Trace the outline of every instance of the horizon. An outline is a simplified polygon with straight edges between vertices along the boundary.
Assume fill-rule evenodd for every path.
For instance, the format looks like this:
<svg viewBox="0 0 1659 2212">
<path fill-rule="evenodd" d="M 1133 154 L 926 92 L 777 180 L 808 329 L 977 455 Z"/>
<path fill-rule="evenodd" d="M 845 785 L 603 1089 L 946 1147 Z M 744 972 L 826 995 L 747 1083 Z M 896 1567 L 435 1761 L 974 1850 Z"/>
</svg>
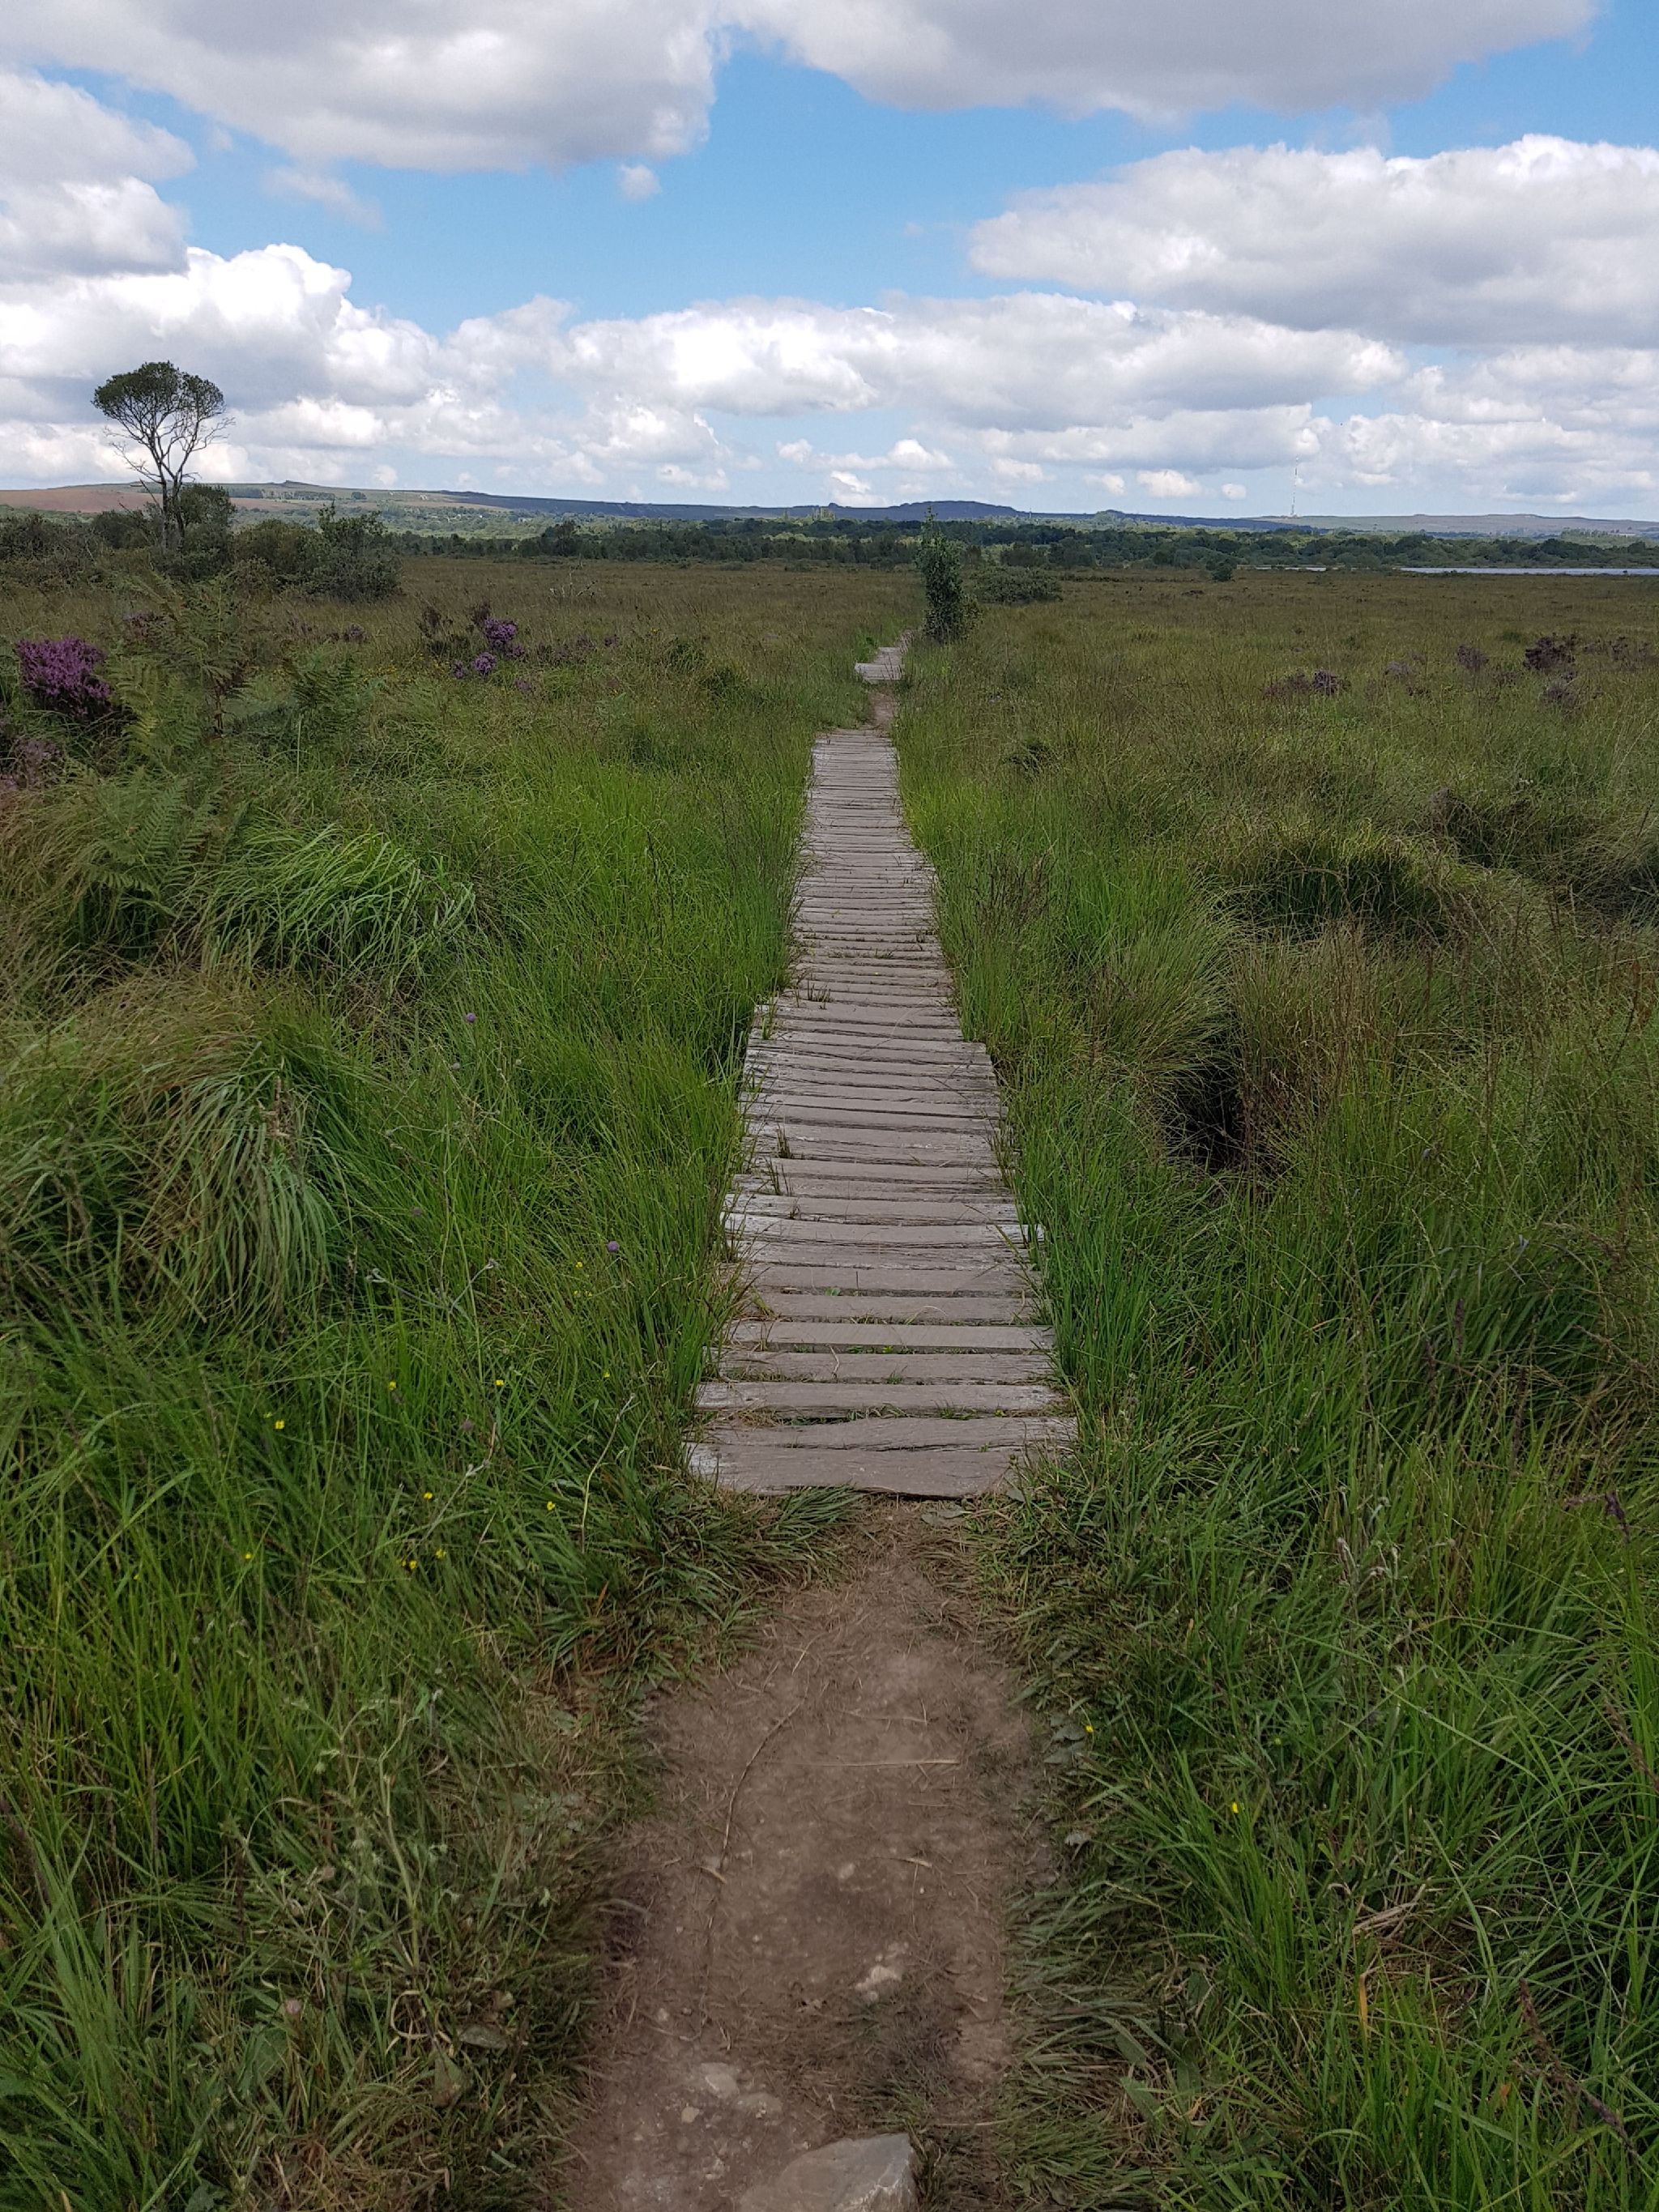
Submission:
<svg viewBox="0 0 1659 2212">
<path fill-rule="evenodd" d="M 461 45 L 361 0 L 325 24 L 288 23 L 274 42 L 252 9 L 232 5 L 204 30 L 187 0 L 89 0 L 72 12 L 21 0 L 0 38 L 0 473 L 19 489 L 78 486 L 118 474 L 89 392 L 109 372 L 163 355 L 221 383 L 236 419 L 201 469 L 211 479 L 759 508 L 976 499 L 1036 515 L 1113 512 L 1253 520 L 1522 514 L 1659 522 L 1659 278 L 1646 243 L 1659 210 L 1659 160 L 1643 94 L 1659 60 L 1659 26 L 1632 0 L 1345 0 L 1310 15 L 1306 0 L 1180 0 L 1154 21 L 1048 3 L 1015 16 L 952 0 L 897 0 L 887 32 L 845 1 L 566 0 L 532 21 L 483 0 Z"/>
<path fill-rule="evenodd" d="M 932 500 L 748 503 L 651 500 L 605 500 L 574 494 L 502 491 L 440 485 L 368 485 L 290 479 L 215 478 L 242 505 L 252 506 L 261 492 L 283 492 L 382 501 L 447 501 L 511 515 L 563 506 L 604 518 L 692 521 L 723 519 L 800 519 L 817 514 L 878 521 L 916 518 L 936 505 Z M 1475 526 L 1496 526 L 1490 534 L 1537 535 L 1514 527 L 1534 524 L 1545 532 L 1572 529 L 1622 534 L 1646 530 L 1654 518 L 1570 514 L 1549 516 L 1527 510 L 1372 512 L 1198 515 L 1110 507 L 1069 510 L 949 496 L 938 500 L 942 520 L 975 520 L 969 508 L 993 520 L 1091 524 L 1102 521 L 1216 530 L 1288 529 L 1339 530 L 1345 525 L 1417 526 L 1428 535 L 1476 534 Z M 80 493 L 119 493 L 121 504 L 146 505 L 149 496 L 131 481 L 112 478 L 74 484 L 0 487 L 0 506 L 23 507 Z M 75 514 L 98 511 L 89 504 L 41 509 Z M 646 517 L 629 516 L 633 509 L 647 509 Z"/>
</svg>

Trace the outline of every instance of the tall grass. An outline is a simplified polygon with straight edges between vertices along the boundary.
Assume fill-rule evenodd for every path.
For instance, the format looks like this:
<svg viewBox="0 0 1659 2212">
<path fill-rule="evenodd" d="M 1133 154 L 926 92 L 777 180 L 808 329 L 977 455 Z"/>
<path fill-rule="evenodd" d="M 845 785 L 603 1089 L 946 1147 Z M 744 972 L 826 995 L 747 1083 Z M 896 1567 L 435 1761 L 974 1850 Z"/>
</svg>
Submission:
<svg viewBox="0 0 1659 2212">
<path fill-rule="evenodd" d="M 1033 1917 L 1030 2002 L 1041 2031 L 1010 2116 L 1012 2154 L 1036 2202 L 1103 2205 L 1632 2208 L 1659 2203 L 1659 1665 L 1653 1626 L 1659 1208 L 1659 981 L 1644 860 L 1658 782 L 1653 600 L 1607 583 L 1263 579 L 1205 591 L 1129 580 L 1072 593 L 1062 608 L 988 613 L 964 644 L 920 661 L 898 732 L 909 808 L 943 879 L 945 931 L 971 1028 L 988 1040 L 1007 1085 L 1011 1153 L 1084 1422 L 1075 1466 L 983 1516 L 981 1559 L 1050 1713 L 1067 1863 Z M 1580 633 L 1577 675 L 1564 688 L 1522 665 L 1541 630 Z"/>
<path fill-rule="evenodd" d="M 892 581 L 585 571 L 579 585 L 425 562 L 416 580 L 452 624 L 487 590 L 542 652 L 495 684 L 455 683 L 426 651 L 416 599 L 364 613 L 356 638 L 328 647 L 279 606 L 185 610 L 208 678 L 128 669 L 135 711 L 117 750 L 71 748 L 58 780 L 0 801 L 7 978 L 0 1016 L 0 2205 L 92 2212 L 203 2212 L 216 2205 L 538 2202 L 589 1984 L 593 1839 L 628 1791 L 628 1685 L 672 1668 L 806 1558 L 826 1516 L 812 1500 L 770 1514 L 713 1503 L 678 1475 L 678 1434 L 719 1311 L 717 1202 L 735 1139 L 734 1081 L 750 1010 L 781 972 L 808 737 L 856 710 L 850 665 L 896 618 Z M 9 629 L 115 639 L 119 617 L 150 605 L 140 571 L 124 597 L 9 604 Z M 324 684 L 309 656 L 327 647 L 358 672 Z"/>
</svg>

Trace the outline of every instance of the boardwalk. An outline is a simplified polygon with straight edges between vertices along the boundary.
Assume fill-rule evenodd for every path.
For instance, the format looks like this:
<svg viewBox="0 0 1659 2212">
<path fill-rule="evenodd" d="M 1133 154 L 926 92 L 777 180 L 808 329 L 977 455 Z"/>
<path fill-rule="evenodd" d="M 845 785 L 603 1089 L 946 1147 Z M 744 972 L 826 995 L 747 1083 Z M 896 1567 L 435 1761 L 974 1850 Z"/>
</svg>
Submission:
<svg viewBox="0 0 1659 2212">
<path fill-rule="evenodd" d="M 907 834 L 897 801 L 896 755 L 884 728 L 821 736 L 814 750 L 793 984 L 757 1022 L 746 1066 L 749 1164 L 727 1197 L 727 1234 L 750 1294 L 700 1399 L 710 1423 L 691 1466 L 731 1486 L 769 1492 L 830 1483 L 905 1496 L 963 1497 L 995 1487 L 1029 1451 L 1063 1449 L 1073 1426 L 1050 1380 L 1048 1338 L 1037 1325 L 1022 1228 L 994 1154 L 997 1088 L 983 1046 L 963 1040 L 934 925 L 933 877 Z M 896 648 L 861 672 L 879 684 L 899 673 Z"/>
</svg>

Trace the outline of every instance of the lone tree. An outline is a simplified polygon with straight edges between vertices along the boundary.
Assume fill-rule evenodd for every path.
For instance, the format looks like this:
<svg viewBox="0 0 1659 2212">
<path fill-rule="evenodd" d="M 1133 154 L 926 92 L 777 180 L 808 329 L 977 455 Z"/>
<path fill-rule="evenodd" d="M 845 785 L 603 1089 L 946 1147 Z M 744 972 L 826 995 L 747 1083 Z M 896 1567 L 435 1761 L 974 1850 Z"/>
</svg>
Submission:
<svg viewBox="0 0 1659 2212">
<path fill-rule="evenodd" d="M 162 546 L 184 545 L 187 519 L 184 496 L 185 472 L 198 451 L 222 431 L 229 421 L 222 389 L 210 380 L 181 370 L 171 362 L 152 362 L 108 379 L 94 393 L 94 404 L 126 439 L 131 450 L 127 457 L 145 487 L 158 500 Z"/>
</svg>

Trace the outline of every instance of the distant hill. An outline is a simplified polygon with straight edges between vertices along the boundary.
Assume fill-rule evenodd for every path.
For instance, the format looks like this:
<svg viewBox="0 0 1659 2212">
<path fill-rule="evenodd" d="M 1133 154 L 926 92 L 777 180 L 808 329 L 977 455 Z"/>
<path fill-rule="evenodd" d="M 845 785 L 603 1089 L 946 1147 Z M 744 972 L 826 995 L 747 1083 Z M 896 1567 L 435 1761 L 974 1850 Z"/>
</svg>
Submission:
<svg viewBox="0 0 1659 2212">
<path fill-rule="evenodd" d="M 40 512 L 88 514 L 116 509 L 137 509 L 146 505 L 146 495 L 131 482 L 121 483 L 84 485 L 30 489 L 0 489 L 0 506 Z"/>
<path fill-rule="evenodd" d="M 1407 535 L 1544 538 L 1558 536 L 1612 537 L 1650 537 L 1659 533 L 1659 521 L 1533 515 L 1528 514 L 1493 514 L 1468 516 L 1424 514 L 1337 516 L 1328 515 L 1268 519 L 1277 525 L 1326 531 L 1337 530 L 1397 536 Z"/>
<path fill-rule="evenodd" d="M 671 522 L 835 520 L 905 523 L 921 520 L 931 512 L 940 520 L 1067 523 L 1083 528 L 1131 526 L 1244 532 L 1345 532 L 1392 536 L 1633 538 L 1659 534 L 1659 521 L 1522 514 L 1240 516 L 1170 515 L 1111 509 L 1082 513 L 1028 510 L 971 500 L 915 501 L 882 506 L 805 503 L 776 507 L 595 500 L 450 489 L 386 489 L 322 486 L 291 480 L 277 483 L 239 483 L 227 486 L 238 508 L 251 520 L 280 515 L 306 520 L 329 503 L 381 512 L 390 526 L 416 531 L 476 534 L 508 520 L 542 526 L 562 520 Z M 89 514 L 143 504 L 143 494 L 128 482 L 40 489 L 0 489 L 0 506 L 61 514 Z"/>
</svg>

